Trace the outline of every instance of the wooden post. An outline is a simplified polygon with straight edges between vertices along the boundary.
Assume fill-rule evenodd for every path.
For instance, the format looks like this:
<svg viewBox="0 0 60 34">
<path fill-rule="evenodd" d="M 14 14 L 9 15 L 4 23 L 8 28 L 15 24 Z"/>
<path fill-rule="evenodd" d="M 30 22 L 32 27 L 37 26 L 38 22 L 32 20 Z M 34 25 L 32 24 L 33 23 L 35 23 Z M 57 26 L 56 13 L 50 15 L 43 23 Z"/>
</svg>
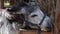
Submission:
<svg viewBox="0 0 60 34">
<path fill-rule="evenodd" d="M 0 9 L 4 8 L 3 7 L 3 0 L 0 0 Z"/>
<path fill-rule="evenodd" d="M 0 10 L 2 7 L 2 1 L 4 0 L 0 0 Z"/>
<path fill-rule="evenodd" d="M 52 15 L 50 14 L 51 12 L 50 8 L 51 6 L 51 0 L 47 0 L 48 2 L 48 14 L 47 12 L 48 16 Z"/>
<path fill-rule="evenodd" d="M 54 30 L 54 34 L 60 34 L 60 0 L 57 0 L 56 9 L 55 21 L 54 27 L 55 26 Z"/>
<path fill-rule="evenodd" d="M 1 8 L 1 0 L 0 1 L 0 10 Z"/>
<path fill-rule="evenodd" d="M 16 1 L 17 0 L 12 0 L 10 2 L 12 6 Z"/>
</svg>

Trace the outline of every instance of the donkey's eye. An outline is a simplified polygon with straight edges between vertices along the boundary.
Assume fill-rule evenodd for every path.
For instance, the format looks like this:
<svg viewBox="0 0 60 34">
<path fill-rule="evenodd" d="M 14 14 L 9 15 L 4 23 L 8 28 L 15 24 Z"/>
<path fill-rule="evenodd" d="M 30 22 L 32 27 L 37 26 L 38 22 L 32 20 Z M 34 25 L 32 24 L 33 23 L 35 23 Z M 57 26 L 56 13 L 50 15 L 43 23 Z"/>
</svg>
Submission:
<svg viewBox="0 0 60 34">
<path fill-rule="evenodd" d="M 33 15 L 30 17 L 36 17 L 38 15 Z"/>
</svg>

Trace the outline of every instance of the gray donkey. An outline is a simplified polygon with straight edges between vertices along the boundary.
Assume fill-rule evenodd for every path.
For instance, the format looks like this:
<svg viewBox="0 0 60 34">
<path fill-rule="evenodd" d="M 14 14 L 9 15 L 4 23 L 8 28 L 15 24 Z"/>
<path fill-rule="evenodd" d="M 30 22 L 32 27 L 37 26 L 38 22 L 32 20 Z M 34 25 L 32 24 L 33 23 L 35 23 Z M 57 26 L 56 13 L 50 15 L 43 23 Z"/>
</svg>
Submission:
<svg viewBox="0 0 60 34">
<path fill-rule="evenodd" d="M 21 2 L 23 3 L 19 2 L 18 2 L 11 7 L 12 8 L 7 10 L 12 13 L 15 12 L 15 14 L 23 14 L 25 18 L 24 21 L 23 25 L 24 24 L 28 24 L 26 25 L 32 28 L 36 28 L 37 30 L 38 26 L 40 27 L 42 31 L 47 31 L 51 29 L 51 27 L 50 18 L 43 13 L 40 9 L 37 3 L 33 1 L 34 2 L 30 2 L 26 0 L 27 1 Z"/>
<path fill-rule="evenodd" d="M 5 10 L 1 11 L 2 16 L 1 14 L 0 19 L 0 33 L 3 34 L 16 34 L 16 31 L 20 31 L 19 30 L 24 28 L 24 27 L 28 26 L 33 29 L 38 29 L 39 26 L 41 28 L 41 30 L 46 31 L 50 30 L 51 26 L 50 22 L 50 18 L 48 16 L 44 15 L 44 14 L 37 5 L 33 4 L 35 5 L 30 4 L 32 5 L 25 3 L 27 2 L 16 2 L 13 6 L 8 9 L 3 9 Z"/>
</svg>

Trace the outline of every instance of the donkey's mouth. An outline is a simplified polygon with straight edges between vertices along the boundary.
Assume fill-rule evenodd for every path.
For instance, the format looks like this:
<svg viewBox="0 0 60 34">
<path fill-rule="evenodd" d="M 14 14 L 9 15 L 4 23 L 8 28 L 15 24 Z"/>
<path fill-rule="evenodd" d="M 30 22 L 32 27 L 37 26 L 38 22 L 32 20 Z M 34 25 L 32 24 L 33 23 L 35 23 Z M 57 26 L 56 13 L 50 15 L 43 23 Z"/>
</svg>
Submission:
<svg viewBox="0 0 60 34">
<path fill-rule="evenodd" d="M 23 24 L 21 24 L 17 22 L 13 22 L 13 24 L 12 24 L 14 29 L 17 30 L 19 30 L 25 27 L 25 25 Z"/>
</svg>

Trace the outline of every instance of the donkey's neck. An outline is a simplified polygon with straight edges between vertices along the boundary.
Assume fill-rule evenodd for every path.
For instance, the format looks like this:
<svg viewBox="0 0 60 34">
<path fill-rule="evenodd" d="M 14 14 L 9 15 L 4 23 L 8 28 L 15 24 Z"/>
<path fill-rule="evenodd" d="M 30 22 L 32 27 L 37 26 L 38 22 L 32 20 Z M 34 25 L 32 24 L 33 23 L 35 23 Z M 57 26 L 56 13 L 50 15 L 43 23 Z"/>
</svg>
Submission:
<svg viewBox="0 0 60 34">
<path fill-rule="evenodd" d="M 15 32 L 12 26 L 12 24 L 10 24 L 6 18 L 2 17 L 2 18 L 1 22 L 0 23 L 2 22 L 3 23 L 4 23 L 0 29 L 1 33 L 2 34 L 15 34 Z"/>
</svg>

